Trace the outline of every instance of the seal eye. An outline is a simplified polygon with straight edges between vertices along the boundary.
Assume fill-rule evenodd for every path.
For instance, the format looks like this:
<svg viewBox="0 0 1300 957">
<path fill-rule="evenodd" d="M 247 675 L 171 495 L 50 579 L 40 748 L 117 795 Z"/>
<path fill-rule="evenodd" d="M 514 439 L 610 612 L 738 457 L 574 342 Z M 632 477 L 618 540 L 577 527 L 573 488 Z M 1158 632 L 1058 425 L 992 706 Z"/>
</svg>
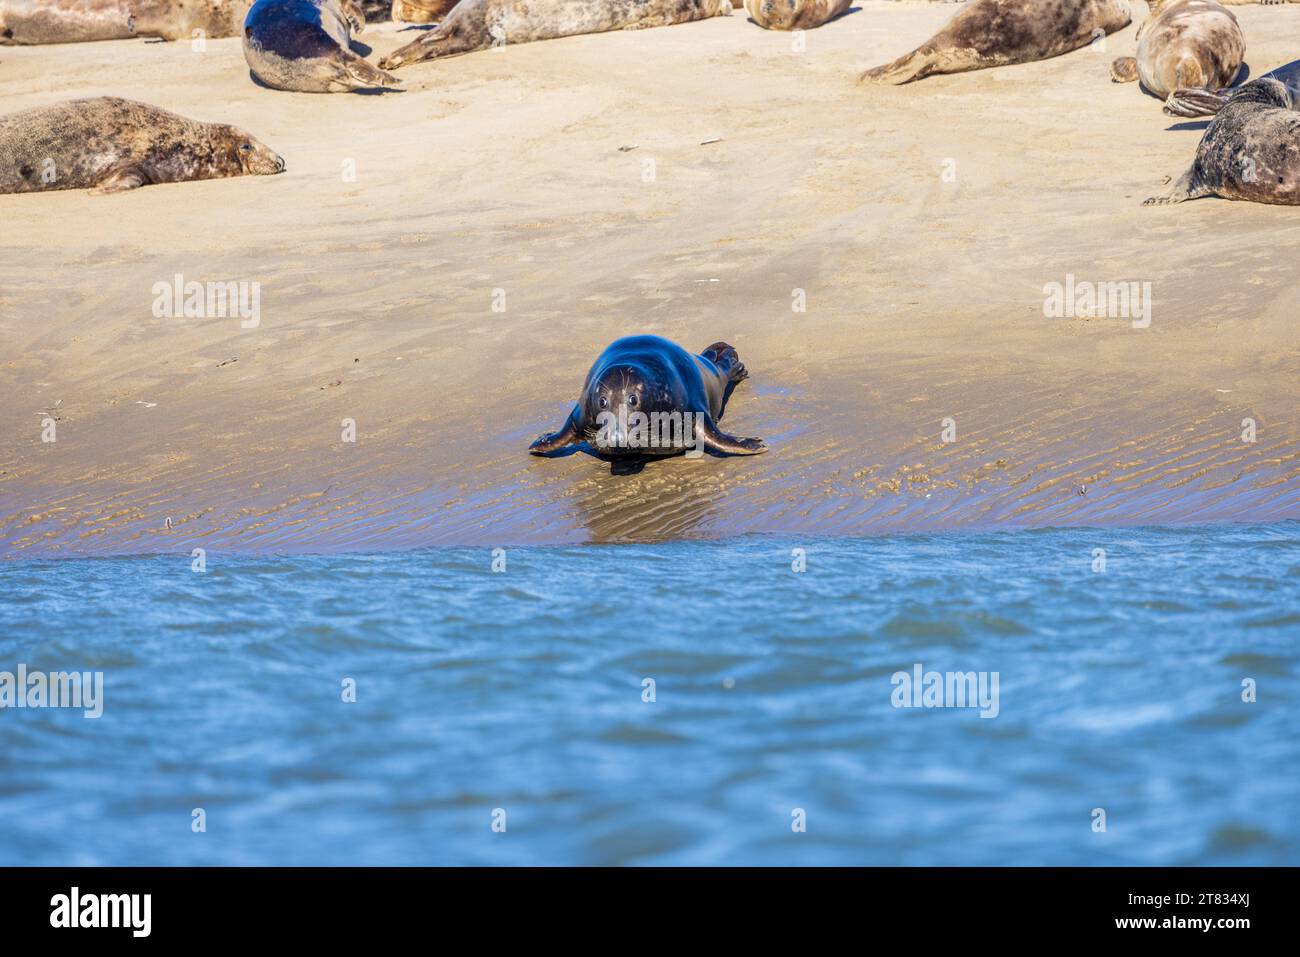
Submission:
<svg viewBox="0 0 1300 957">
<path fill-rule="evenodd" d="M 627 405 L 630 407 L 634 407 L 638 404 L 638 400 L 636 394 L 630 394 L 627 398 Z"/>
<path fill-rule="evenodd" d="M 252 148 L 251 143 L 247 143 L 242 144 L 240 148 L 242 152 L 251 152 Z"/>
<path fill-rule="evenodd" d="M 604 409 L 608 408 L 608 400 L 606 396 L 602 395 L 599 398 L 599 408 Z"/>
</svg>

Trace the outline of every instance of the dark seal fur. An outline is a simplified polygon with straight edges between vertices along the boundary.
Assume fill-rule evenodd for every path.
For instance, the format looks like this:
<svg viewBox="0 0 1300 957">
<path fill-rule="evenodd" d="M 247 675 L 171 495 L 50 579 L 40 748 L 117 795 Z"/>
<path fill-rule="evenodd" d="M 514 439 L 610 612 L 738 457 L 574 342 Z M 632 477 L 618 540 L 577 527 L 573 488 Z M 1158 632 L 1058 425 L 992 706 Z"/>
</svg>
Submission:
<svg viewBox="0 0 1300 957">
<path fill-rule="evenodd" d="M 93 189 L 99 192 L 116 192 L 150 184 L 278 173 L 284 170 L 284 161 L 270 149 L 240 129 L 229 125 L 195 121 L 144 103 L 109 97 L 70 101 L 0 117 L 0 194 L 67 189 Z"/>
<path fill-rule="evenodd" d="M 936 74 L 947 74 L 1047 59 L 1083 47 L 1095 39 L 1123 28 L 1132 18 L 1125 0 L 975 0 L 954 16 L 942 30 L 913 51 L 888 64 L 867 71 L 858 78 L 862 82 L 902 84 Z"/>
<path fill-rule="evenodd" d="M 1167 205 L 1207 196 L 1278 205 L 1300 205 L 1300 113 L 1295 112 L 1296 101 L 1286 85 L 1271 77 L 1262 77 L 1237 88 L 1204 133 L 1191 166 L 1166 193 L 1147 199 L 1143 205 Z"/>
<path fill-rule="evenodd" d="M 668 340 L 651 334 L 621 338 L 610 345 L 591 367 L 576 405 L 560 430 L 537 438 L 528 449 L 538 455 L 554 453 L 586 443 L 595 454 L 630 472 L 650 458 L 679 454 L 696 449 L 722 455 L 751 455 L 766 451 L 766 445 L 758 438 L 737 438 L 717 428 L 733 388 L 748 375 L 735 349 L 724 342 L 715 343 L 696 356 Z M 675 434 L 681 441 L 658 441 L 659 437 Z M 667 427 L 670 421 L 679 424 L 676 434 Z"/>
<path fill-rule="evenodd" d="M 365 15 L 356 0 L 256 0 L 245 21 L 243 47 L 245 58 L 254 76 L 267 86 L 284 91 L 323 93 L 397 87 L 400 80 L 373 65 L 350 49 L 351 37 L 365 28 Z"/>
</svg>

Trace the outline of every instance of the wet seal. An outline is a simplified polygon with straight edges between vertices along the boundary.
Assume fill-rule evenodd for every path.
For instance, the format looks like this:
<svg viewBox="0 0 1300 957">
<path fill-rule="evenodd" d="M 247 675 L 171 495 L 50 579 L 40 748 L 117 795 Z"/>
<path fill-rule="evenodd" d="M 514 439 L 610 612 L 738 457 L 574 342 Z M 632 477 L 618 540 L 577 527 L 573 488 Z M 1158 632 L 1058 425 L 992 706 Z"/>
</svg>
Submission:
<svg viewBox="0 0 1300 957">
<path fill-rule="evenodd" d="M 394 88 L 401 82 L 396 77 L 376 67 L 350 49 L 353 32 L 360 33 L 365 27 L 364 13 L 356 0 L 257 0 L 249 12 L 244 27 L 243 52 L 250 69 L 256 78 L 269 87 L 286 91 L 319 93 Z"/>
<path fill-rule="evenodd" d="M 587 374 L 579 399 L 560 429 L 535 440 L 527 450 L 534 455 L 552 455 L 586 444 L 595 455 L 614 464 L 614 472 L 637 472 L 650 458 L 684 454 L 694 458 L 706 451 L 719 455 L 752 455 L 767 451 L 767 446 L 758 438 L 740 438 L 721 431 L 717 425 L 733 390 L 748 374 L 734 347 L 718 341 L 695 356 L 669 340 L 650 334 L 617 339 L 599 356 Z"/>
</svg>

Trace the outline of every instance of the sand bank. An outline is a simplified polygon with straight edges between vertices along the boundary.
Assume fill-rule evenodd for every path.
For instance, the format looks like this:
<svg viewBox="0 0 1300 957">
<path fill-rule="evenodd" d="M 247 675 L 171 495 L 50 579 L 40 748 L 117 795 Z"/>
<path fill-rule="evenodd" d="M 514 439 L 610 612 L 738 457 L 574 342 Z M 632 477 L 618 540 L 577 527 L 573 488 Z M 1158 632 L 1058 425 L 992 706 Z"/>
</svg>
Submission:
<svg viewBox="0 0 1300 957">
<path fill-rule="evenodd" d="M 864 2 L 856 12 L 804 36 L 805 50 L 736 16 L 692 24 L 520 45 L 407 68 L 408 92 L 378 96 L 283 94 L 253 85 L 236 39 L 190 46 L 134 41 L 0 50 L 0 101 L 7 112 L 78 96 L 116 94 L 244 127 L 287 158 L 284 176 L 162 186 L 104 198 L 80 192 L 0 197 L 0 555 L 31 556 L 208 549 L 286 551 L 716 536 L 769 531 L 808 535 L 1016 525 L 1115 524 L 1300 518 L 1300 338 L 1293 276 L 1300 210 L 1206 200 L 1158 210 L 1139 203 L 1189 164 L 1204 124 L 1165 118 L 1158 101 L 1108 79 L 1109 59 L 1133 51 L 1136 22 L 1097 51 L 891 88 L 856 86 L 856 73 L 911 49 L 954 13 L 950 4 Z M 764 437 L 772 451 L 753 458 L 664 461 L 626 478 L 584 454 L 546 461 L 523 454 L 530 439 L 559 425 L 593 357 L 614 337 L 653 332 L 698 349 L 721 338 L 735 344 L 751 373 L 726 412 L 728 431 Z M 155 317 L 155 285 L 174 278 L 259 284 L 260 319 Z M 1044 317 L 1045 285 L 1088 282 L 1150 283 L 1150 319 Z M 1300 56 L 1300 7 L 1238 7 L 1255 75 Z M 388 24 L 361 37 L 382 55 L 411 36 Z M 56 418 L 57 442 L 42 442 L 44 419 Z M 343 419 L 356 421 L 356 442 L 342 442 Z M 1243 419 L 1256 422 L 1256 442 L 1242 442 Z"/>
</svg>

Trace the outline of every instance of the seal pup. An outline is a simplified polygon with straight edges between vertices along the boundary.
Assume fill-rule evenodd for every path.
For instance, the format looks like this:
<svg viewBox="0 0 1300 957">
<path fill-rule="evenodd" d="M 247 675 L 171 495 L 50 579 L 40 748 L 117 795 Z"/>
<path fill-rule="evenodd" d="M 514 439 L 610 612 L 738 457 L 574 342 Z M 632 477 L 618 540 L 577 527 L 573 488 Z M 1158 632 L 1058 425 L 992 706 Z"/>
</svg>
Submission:
<svg viewBox="0 0 1300 957">
<path fill-rule="evenodd" d="M 1244 59 L 1245 37 L 1235 15 L 1216 0 L 1149 0 L 1150 13 L 1137 32 L 1136 57 L 1119 57 L 1111 64 L 1111 79 L 1116 82 L 1140 80 L 1143 88 L 1164 100 L 1180 88 L 1218 89 L 1229 85 L 1238 76 Z"/>
<path fill-rule="evenodd" d="M 1085 46 L 1096 38 L 1123 28 L 1132 20 L 1125 0 L 974 0 L 952 18 L 944 28 L 912 52 L 892 62 L 864 72 L 858 81 L 892 84 L 904 84 L 934 74 L 948 74 L 1047 59 Z"/>
<path fill-rule="evenodd" d="M 238 35 L 244 18 L 253 0 L 0 0 L 0 44 L 50 44 L 148 37 L 170 40 L 189 39 L 198 31 L 207 38 L 224 38 Z"/>
<path fill-rule="evenodd" d="M 284 159 L 243 131 L 230 125 L 195 121 L 147 104 L 110 96 L 70 101 L 0 117 L 0 194 L 89 188 L 99 193 L 110 193 L 152 184 L 252 175 L 269 175 L 284 171 Z"/>
<path fill-rule="evenodd" d="M 1300 205 L 1300 114 L 1295 111 L 1296 100 L 1285 84 L 1272 77 L 1261 77 L 1236 89 L 1204 133 L 1191 166 L 1166 193 L 1146 199 L 1143 206 L 1172 204 L 1212 195 L 1228 199 L 1280 205 Z"/>
<path fill-rule="evenodd" d="M 623 29 L 637 29 L 664 26 L 731 14 L 732 0 L 534 0 L 461 0 L 437 27 L 381 59 L 380 66 L 387 70 L 426 60 L 458 55 L 490 47 Z"/>
<path fill-rule="evenodd" d="M 839 16 L 849 9 L 854 0 L 744 0 L 745 10 L 756 24 L 766 29 L 785 31 L 816 28 Z"/>
<path fill-rule="evenodd" d="M 244 28 L 243 50 L 246 61 L 255 78 L 271 88 L 288 91 L 324 93 L 397 87 L 400 82 L 396 77 L 374 66 L 350 49 L 352 31 L 360 33 L 365 25 L 364 15 L 356 0 L 258 0 L 249 11 Z"/>
<path fill-rule="evenodd" d="M 767 450 L 761 439 L 736 437 L 721 431 L 717 426 L 733 388 L 748 375 L 735 349 L 723 341 L 712 344 L 697 356 L 668 340 L 649 334 L 616 339 L 597 359 L 588 373 L 579 400 L 560 429 L 535 440 L 527 450 L 534 455 L 548 455 L 586 443 L 598 457 L 616 463 L 616 470 L 634 471 L 649 458 L 680 454 L 697 449 L 723 455 L 753 455 Z"/>
</svg>

